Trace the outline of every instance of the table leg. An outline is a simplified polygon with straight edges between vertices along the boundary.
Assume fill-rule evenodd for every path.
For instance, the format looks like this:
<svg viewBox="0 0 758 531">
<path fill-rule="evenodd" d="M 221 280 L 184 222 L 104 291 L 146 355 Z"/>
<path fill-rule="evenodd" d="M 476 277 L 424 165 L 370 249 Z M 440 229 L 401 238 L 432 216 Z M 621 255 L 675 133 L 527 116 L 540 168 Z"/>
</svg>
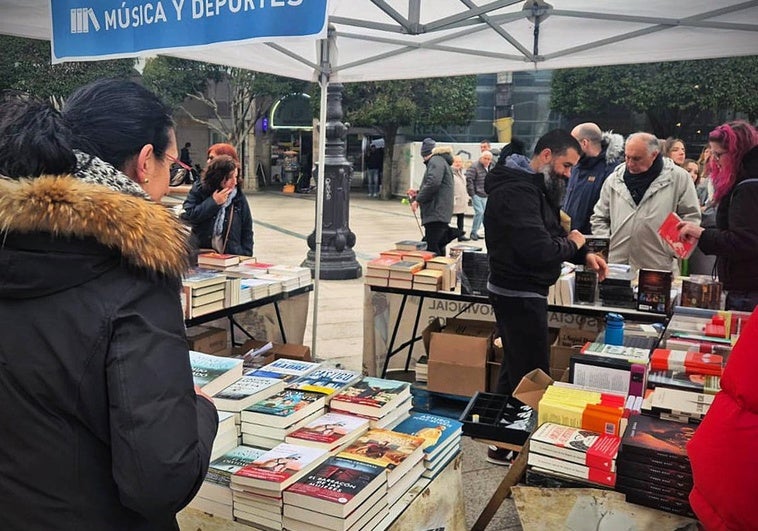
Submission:
<svg viewBox="0 0 758 531">
<path fill-rule="evenodd" d="M 518 484 L 526 470 L 528 455 L 528 442 L 523 446 L 521 451 L 515 460 L 511 465 L 508 472 L 499 485 L 497 489 L 473 526 L 471 531 L 484 531 L 505 499 L 510 496 L 512 487 Z"/>
<path fill-rule="evenodd" d="M 397 316 L 388 348 L 386 357 L 383 365 L 383 369 L 381 375 L 382 378 L 386 377 L 386 374 L 389 362 L 393 352 L 394 343 L 396 339 L 399 327 L 402 317 L 407 298 L 407 294 L 403 294 L 400 307 Z"/>
<path fill-rule="evenodd" d="M 420 296 L 416 315 L 412 332 L 411 337 L 412 340 L 417 337 L 418 326 L 422 309 L 424 297 Z M 405 368 L 406 373 L 409 369 L 409 364 L 412 357 L 412 353 L 415 341 L 411 341 L 409 346 L 409 350 L 406 361 Z"/>
<path fill-rule="evenodd" d="M 273 305 L 274 305 L 276 315 L 279 327 L 282 340 L 282 343 L 287 343 L 285 331 L 281 315 L 279 306 L 277 301 L 274 301 Z"/>
</svg>

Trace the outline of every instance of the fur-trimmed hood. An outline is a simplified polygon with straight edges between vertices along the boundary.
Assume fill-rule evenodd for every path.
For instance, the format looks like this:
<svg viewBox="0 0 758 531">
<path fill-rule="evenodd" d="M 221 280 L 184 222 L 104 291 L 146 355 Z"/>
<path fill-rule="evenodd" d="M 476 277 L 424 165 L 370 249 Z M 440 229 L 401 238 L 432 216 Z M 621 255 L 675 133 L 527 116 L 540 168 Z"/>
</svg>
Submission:
<svg viewBox="0 0 758 531">
<path fill-rule="evenodd" d="M 101 273 L 104 261 L 123 261 L 132 267 L 176 278 L 184 274 L 188 265 L 189 248 L 187 230 L 168 209 L 147 199 L 119 191 L 72 176 L 44 176 L 34 179 L 0 179 L 0 264 L 32 258 L 29 263 L 38 266 L 35 271 L 51 270 L 56 282 L 60 282 L 62 278 L 81 277 L 66 283 L 86 281 L 81 276 L 82 262 L 99 262 Z M 0 292 L 13 288 L 17 280 L 0 271 Z M 42 279 L 37 279 L 36 289 L 40 291 Z M 58 271 L 58 267 L 65 268 L 65 273 Z M 16 263 L 14 268 L 17 272 L 21 269 Z"/>
<path fill-rule="evenodd" d="M 611 131 L 604 131 L 601 136 L 601 144 L 604 149 L 606 154 L 605 157 L 607 163 L 621 163 L 624 159 L 624 145 L 625 141 L 622 135 L 614 133 Z"/>
</svg>

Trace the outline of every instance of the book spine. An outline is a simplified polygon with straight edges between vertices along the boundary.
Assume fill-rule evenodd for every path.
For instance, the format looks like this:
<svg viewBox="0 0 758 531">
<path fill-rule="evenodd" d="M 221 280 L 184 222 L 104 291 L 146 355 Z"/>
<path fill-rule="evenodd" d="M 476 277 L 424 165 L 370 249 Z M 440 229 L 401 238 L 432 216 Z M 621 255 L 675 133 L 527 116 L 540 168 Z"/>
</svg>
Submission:
<svg viewBox="0 0 758 531">
<path fill-rule="evenodd" d="M 609 486 L 614 486 L 616 478 L 616 474 L 612 472 L 595 469 L 587 466 L 541 455 L 530 452 L 528 458 L 528 464 L 534 466 L 554 471 L 591 482 Z"/>
<path fill-rule="evenodd" d="M 530 443 L 529 451 L 539 454 L 587 466 L 591 466 L 600 470 L 605 470 L 611 472 L 615 472 L 615 461 L 612 459 L 591 459 L 587 453 L 571 449 L 532 439 Z"/>
</svg>

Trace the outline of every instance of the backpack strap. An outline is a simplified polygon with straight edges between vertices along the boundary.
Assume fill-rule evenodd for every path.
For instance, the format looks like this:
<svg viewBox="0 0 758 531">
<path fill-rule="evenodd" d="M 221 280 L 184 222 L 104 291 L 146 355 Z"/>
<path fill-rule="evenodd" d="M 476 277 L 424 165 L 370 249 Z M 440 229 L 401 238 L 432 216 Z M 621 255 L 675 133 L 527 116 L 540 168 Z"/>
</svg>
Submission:
<svg viewBox="0 0 758 531">
<path fill-rule="evenodd" d="M 744 184 L 749 183 L 754 183 L 758 182 L 758 178 L 749 178 L 739 182 L 735 187 L 736 188 Z"/>
</svg>

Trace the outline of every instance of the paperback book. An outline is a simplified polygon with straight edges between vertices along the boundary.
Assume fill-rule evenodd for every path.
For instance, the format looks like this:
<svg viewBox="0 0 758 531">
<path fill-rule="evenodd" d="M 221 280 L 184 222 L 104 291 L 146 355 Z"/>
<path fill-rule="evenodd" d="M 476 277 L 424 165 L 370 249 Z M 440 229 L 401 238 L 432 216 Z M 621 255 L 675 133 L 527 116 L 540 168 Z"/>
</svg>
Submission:
<svg viewBox="0 0 758 531">
<path fill-rule="evenodd" d="M 658 233 L 661 237 L 668 245 L 679 259 L 687 259 L 692 253 L 697 244 L 697 241 L 692 241 L 684 240 L 679 237 L 679 231 L 677 225 L 683 221 L 675 212 L 671 212 L 665 219 L 659 228 Z"/>
<path fill-rule="evenodd" d="M 329 407 L 334 410 L 349 412 L 376 418 L 380 418 L 397 405 L 410 397 L 410 384 L 406 382 L 385 379 L 367 376 L 347 387 L 333 396 Z"/>
<path fill-rule="evenodd" d="M 214 403 L 219 410 L 238 412 L 255 403 L 274 394 L 283 390 L 285 385 L 283 380 L 272 378 L 259 377 L 250 375 L 243 376 L 234 383 L 213 396 Z"/>
<path fill-rule="evenodd" d="M 300 361 L 282 358 L 260 368 L 248 373 L 248 375 L 260 377 L 275 378 L 283 380 L 287 382 L 294 380 L 307 374 L 313 371 L 321 365 L 318 363 Z"/>
<path fill-rule="evenodd" d="M 321 393 L 325 395 L 332 395 L 356 381 L 361 377 L 360 373 L 341 369 L 325 368 L 319 368 L 291 382 L 288 386 L 293 389 L 297 389 Z"/>
<path fill-rule="evenodd" d="M 396 482 L 410 469 L 423 458 L 423 438 L 404 434 L 382 429 L 371 429 L 337 455 L 339 456 L 385 467 L 388 471 L 388 486 L 392 486 Z"/>
<path fill-rule="evenodd" d="M 386 472 L 383 466 L 333 456 L 285 490 L 283 494 L 284 503 L 343 518 L 349 514 L 373 493 L 378 490 L 386 491 Z"/>
<path fill-rule="evenodd" d="M 242 487 L 249 486 L 267 490 L 280 491 L 296 481 L 328 456 L 327 452 L 321 449 L 283 443 L 262 455 L 257 459 L 236 471 L 231 477 L 231 484 Z"/>
<path fill-rule="evenodd" d="M 307 416 L 325 408 L 324 394 L 296 389 L 286 389 L 245 409 L 241 413 L 241 422 L 249 422 L 281 428 L 291 425 Z"/>
<path fill-rule="evenodd" d="M 332 412 L 328 412 L 296 430 L 286 436 L 285 441 L 290 443 L 318 447 L 331 451 L 355 440 L 368 429 L 369 423 L 368 419 Z"/>
<path fill-rule="evenodd" d="M 231 477 L 236 471 L 260 458 L 265 452 L 265 450 L 248 446 L 241 445 L 228 452 L 221 457 L 211 462 L 206 476 L 205 480 L 219 485 L 230 486 Z"/>
<path fill-rule="evenodd" d="M 646 415 L 639 415 L 632 418 L 622 438 L 621 454 L 635 454 L 635 460 L 645 456 L 652 457 L 660 457 L 682 463 L 689 463 L 686 450 L 686 445 L 695 433 L 695 426 L 661 419 Z"/>
<path fill-rule="evenodd" d="M 590 431 L 551 423 L 544 423 L 532 434 L 529 451 L 585 465 L 597 469 L 615 472 L 616 466 L 615 462 L 620 444 L 620 438 Z"/>
<path fill-rule="evenodd" d="M 203 392 L 209 395 L 213 395 L 229 386 L 242 376 L 243 368 L 243 364 L 242 360 L 232 358 L 210 355 L 195 351 L 190 350 L 189 355 L 193 378 L 194 383 L 200 387 Z"/>
<path fill-rule="evenodd" d="M 426 461 L 436 460 L 440 452 L 444 452 L 448 447 L 449 443 L 460 438 L 463 424 L 456 420 L 437 415 L 416 412 L 412 412 L 410 417 L 396 426 L 392 431 L 422 438 L 423 440 L 422 446 Z"/>
</svg>

